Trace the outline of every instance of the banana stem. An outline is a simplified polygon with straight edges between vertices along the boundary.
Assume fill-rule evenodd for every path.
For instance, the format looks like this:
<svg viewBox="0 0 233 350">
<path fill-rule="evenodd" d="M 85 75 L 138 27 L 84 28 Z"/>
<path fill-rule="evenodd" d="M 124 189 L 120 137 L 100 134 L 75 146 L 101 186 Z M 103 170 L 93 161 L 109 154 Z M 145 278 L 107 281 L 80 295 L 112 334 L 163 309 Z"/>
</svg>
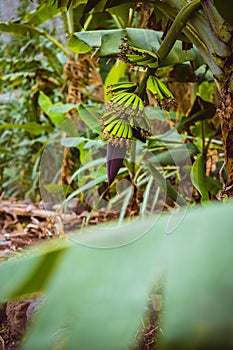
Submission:
<svg viewBox="0 0 233 350">
<path fill-rule="evenodd" d="M 47 33 L 44 32 L 42 35 L 43 35 L 54 44 L 68 56 L 70 55 L 70 51 L 68 50 L 59 42 Z"/>
<path fill-rule="evenodd" d="M 137 95 L 142 98 L 144 94 L 146 86 L 147 80 L 149 77 L 149 76 L 154 74 L 156 70 L 157 69 L 154 69 L 148 68 L 145 73 L 143 78 L 138 87 L 136 88 L 135 93 Z"/>
<path fill-rule="evenodd" d="M 74 29 L 73 16 L 73 10 L 71 6 L 66 12 L 67 23 L 68 33 L 69 35 L 73 34 Z"/>
<path fill-rule="evenodd" d="M 185 27 L 186 23 L 192 14 L 197 11 L 201 8 L 201 4 L 200 0 L 195 0 L 183 7 L 175 18 L 175 19 L 172 25 L 160 47 L 158 51 L 159 60 L 160 62 L 164 59 L 166 58 L 176 41 L 183 28 Z M 141 98 L 144 93 L 145 89 L 147 80 L 149 76 L 149 75 L 153 75 L 155 73 L 156 69 L 152 69 L 148 68 L 140 84 L 136 90 L 135 93 Z"/>
<path fill-rule="evenodd" d="M 183 7 L 175 18 L 175 19 L 165 38 L 160 47 L 158 51 L 159 60 L 161 61 L 168 55 L 176 41 L 183 28 L 184 28 L 188 20 L 193 13 L 197 11 L 201 8 L 201 4 L 200 0 L 194 0 Z"/>
<path fill-rule="evenodd" d="M 47 33 L 45 32 L 41 32 L 41 35 L 45 36 L 46 38 L 52 42 L 68 56 L 70 55 L 70 51 L 69 51 L 59 42 Z"/>
<path fill-rule="evenodd" d="M 208 22 L 204 17 L 197 13 L 193 16 L 192 16 L 182 31 L 187 37 L 197 48 L 206 62 L 215 77 L 219 80 L 223 73 L 221 68 L 222 64 L 216 54 L 221 53 L 222 56 L 229 56 L 227 44 L 220 40 L 219 39 L 212 30 Z M 178 12 L 181 9 L 182 10 L 183 3 L 180 1 L 169 0 L 165 3 L 159 2 L 156 6 L 160 11 L 171 19 L 175 22 L 177 14 L 175 8 L 176 7 Z M 216 81 L 217 86 L 219 90 L 221 89 L 216 79 Z M 171 29 L 170 29 L 167 35 L 168 36 L 170 35 Z M 217 24 L 220 26 L 221 22 Z M 164 45 L 165 40 L 162 44 Z"/>
</svg>

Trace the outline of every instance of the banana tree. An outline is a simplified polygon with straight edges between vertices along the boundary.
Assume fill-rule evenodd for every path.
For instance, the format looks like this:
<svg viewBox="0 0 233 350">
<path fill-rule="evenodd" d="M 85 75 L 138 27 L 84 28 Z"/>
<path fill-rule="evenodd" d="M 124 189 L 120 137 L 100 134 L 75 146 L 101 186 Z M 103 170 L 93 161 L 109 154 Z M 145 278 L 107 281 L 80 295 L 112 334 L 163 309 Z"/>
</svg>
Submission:
<svg viewBox="0 0 233 350">
<path fill-rule="evenodd" d="M 52 0 L 48 2 L 42 1 L 39 9 L 33 14 L 28 14 L 22 23 L 0 24 L 0 29 L 9 33 L 17 32 L 23 36 L 44 36 L 59 48 L 68 56 L 71 50 L 78 54 L 93 53 L 93 48 L 99 50 L 99 56 L 118 57 L 133 70 L 137 68 L 144 69 L 144 78 L 138 82 L 134 80 L 129 84 L 110 84 L 105 113 L 100 121 L 103 129 L 103 139 L 108 139 L 107 167 L 109 183 L 113 181 L 124 158 L 126 150 L 131 147 L 131 139 L 138 139 L 143 142 L 151 135 L 150 123 L 144 111 L 144 107 L 148 101 L 148 90 L 154 95 L 159 106 L 164 109 L 173 108 L 175 102 L 172 94 L 158 77 L 157 72 L 159 68 L 177 63 L 190 62 L 196 67 L 205 62 L 213 74 L 219 93 L 219 104 L 218 113 L 221 119 L 223 141 L 225 153 L 225 160 L 228 176 L 225 188 L 218 196 L 231 196 L 233 183 L 232 120 L 231 116 L 232 82 L 231 62 L 232 58 L 232 22 L 230 14 L 230 7 L 225 0 L 220 3 L 216 0 L 194 0 L 190 2 L 183 0 L 167 0 L 166 2 L 155 0 L 141 2 L 110 0 L 105 1 L 101 0 L 87 1 Z M 70 38 L 67 48 L 43 30 L 38 28 L 43 21 L 53 17 L 59 12 L 63 14 Z M 150 26 L 141 24 L 137 15 L 144 3 L 149 9 L 149 16 L 147 22 L 154 22 L 153 28 L 159 28 L 160 32 L 150 29 L 140 29 Z M 93 17 L 96 22 L 100 17 L 107 21 L 115 19 L 114 29 L 95 30 L 91 32 Z M 48 16 L 47 5 L 52 8 Z M 183 47 L 189 47 L 189 51 L 182 51 Z M 162 26 L 157 22 L 162 22 Z"/>
<path fill-rule="evenodd" d="M 130 139 L 134 137 L 143 141 L 150 133 L 150 128 L 143 112 L 142 104 L 147 103 L 146 90 L 150 90 L 157 97 L 159 106 L 166 109 L 174 102 L 172 94 L 168 90 L 156 76 L 157 69 L 168 64 L 176 64 L 182 56 L 180 46 L 177 51 L 179 39 L 183 42 L 183 48 L 190 48 L 190 44 L 196 48 L 204 61 L 212 72 L 219 94 L 218 114 L 221 120 L 222 137 L 224 148 L 227 179 L 224 190 L 219 193 L 219 197 L 232 196 L 233 190 L 233 140 L 232 97 L 232 25 L 231 6 L 227 6 L 228 1 L 210 0 L 195 0 L 188 2 L 184 0 L 172 0 L 162 1 L 152 0 L 139 2 L 135 6 L 140 6 L 144 3 L 149 4 L 155 17 L 154 22 L 157 15 L 164 21 L 173 23 L 169 28 L 168 24 L 164 30 L 164 40 L 155 32 L 148 30 L 149 40 L 143 40 L 135 41 L 132 32 L 138 29 L 127 28 L 120 34 L 115 32 L 103 38 L 103 33 L 95 33 L 95 43 L 87 38 L 92 33 L 76 33 L 76 38 L 86 45 L 85 50 L 89 47 L 99 47 L 102 55 L 108 46 L 108 54 L 118 54 L 122 60 L 133 67 L 144 67 L 145 71 L 144 77 L 137 86 L 128 85 L 115 85 L 111 87 L 112 98 L 107 106 L 107 111 L 102 121 L 103 127 L 103 138 L 110 136 L 110 143 L 109 150 L 114 145 L 123 148 L 127 147 L 121 139 Z M 102 1 L 92 1 L 88 0 L 81 18 L 83 22 L 89 12 L 99 6 Z M 114 169 L 110 169 L 113 164 L 108 166 L 109 182 L 111 183 L 121 163 L 118 158 Z M 104 6 L 104 10 L 115 7 L 129 1 L 107 0 Z M 113 43 L 119 43 L 116 39 L 117 34 L 121 38 L 126 36 L 121 45 L 120 53 L 117 44 L 113 50 Z M 198 56 L 197 52 L 192 49 L 184 53 L 191 56 L 191 52 Z M 120 159 L 125 155 L 121 150 L 119 154 Z M 120 121 L 119 114 L 125 116 Z M 183 61 L 192 60 L 187 57 Z M 74 43 L 72 37 L 71 48 Z M 111 158 L 108 154 L 108 163 Z"/>
</svg>

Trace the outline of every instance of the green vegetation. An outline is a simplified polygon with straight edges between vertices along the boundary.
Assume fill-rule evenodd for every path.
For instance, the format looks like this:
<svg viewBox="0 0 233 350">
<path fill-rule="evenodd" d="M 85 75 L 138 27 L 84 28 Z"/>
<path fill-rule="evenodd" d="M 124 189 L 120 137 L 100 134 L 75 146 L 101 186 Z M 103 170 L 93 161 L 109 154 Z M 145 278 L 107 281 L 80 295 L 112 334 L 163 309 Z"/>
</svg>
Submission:
<svg viewBox="0 0 233 350">
<path fill-rule="evenodd" d="M 65 232 L 70 239 L 56 239 L 17 258 L 12 258 L 0 266 L 1 302 L 37 293 L 43 293 L 43 300 L 26 332 L 21 349 L 102 349 L 136 349 L 141 320 L 148 317 L 148 297 L 152 298 L 156 285 L 161 285 L 164 306 L 160 321 L 159 340 L 153 341 L 148 349 L 177 349 L 230 348 L 232 327 L 231 316 L 232 308 L 231 200 L 233 191 L 232 114 L 232 23 L 224 9 L 228 1 L 141 1 L 97 1 L 41 0 L 34 11 L 21 11 L 18 20 L 0 23 L 0 30 L 10 36 L 10 41 L 1 41 L 0 88 L 3 98 L 0 107 L 1 116 L 0 127 L 0 183 L 3 198 L 31 199 L 35 201 L 51 202 L 65 212 L 71 201 L 76 197 L 88 212 L 85 229 Z M 92 214 L 104 210 L 117 212 L 117 221 L 94 227 L 87 226 Z M 52 29 L 48 22 L 56 18 L 60 30 Z M 227 203 L 216 203 L 218 199 Z"/>
</svg>

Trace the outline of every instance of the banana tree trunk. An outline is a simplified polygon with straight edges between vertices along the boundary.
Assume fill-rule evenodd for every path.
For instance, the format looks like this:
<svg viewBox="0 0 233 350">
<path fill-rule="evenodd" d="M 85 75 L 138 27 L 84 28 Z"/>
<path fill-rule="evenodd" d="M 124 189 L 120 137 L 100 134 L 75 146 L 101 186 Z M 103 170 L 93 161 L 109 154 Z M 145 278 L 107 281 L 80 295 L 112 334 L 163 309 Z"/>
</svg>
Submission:
<svg viewBox="0 0 233 350">
<path fill-rule="evenodd" d="M 233 197 L 233 111 L 232 90 L 228 81 L 222 89 L 220 95 L 220 106 L 218 110 L 219 115 L 221 120 L 221 127 L 223 144 L 224 148 L 225 162 L 227 174 L 227 183 L 224 190 L 219 192 L 218 198 L 222 198 L 226 196 Z M 229 79 L 226 77 L 227 81 Z"/>
<path fill-rule="evenodd" d="M 220 104 L 218 109 L 218 113 L 220 118 L 221 124 L 222 139 L 224 148 L 225 163 L 227 174 L 227 182 L 224 189 L 218 193 L 218 197 L 233 197 L 233 110 L 232 106 L 233 90 L 233 74 L 232 70 L 233 56 L 233 41 L 232 37 L 233 31 L 233 25 L 226 21 L 220 14 L 226 6 L 225 0 L 222 0 L 222 3 L 218 3 L 214 0 L 202 0 L 203 11 L 207 18 L 208 24 L 212 34 L 214 35 L 213 39 L 208 46 L 208 41 L 205 41 L 207 47 L 210 51 L 210 60 L 216 64 L 219 69 L 220 73 L 215 75 L 213 71 L 219 92 L 219 96 Z M 215 5 L 218 6 L 216 9 Z"/>
</svg>

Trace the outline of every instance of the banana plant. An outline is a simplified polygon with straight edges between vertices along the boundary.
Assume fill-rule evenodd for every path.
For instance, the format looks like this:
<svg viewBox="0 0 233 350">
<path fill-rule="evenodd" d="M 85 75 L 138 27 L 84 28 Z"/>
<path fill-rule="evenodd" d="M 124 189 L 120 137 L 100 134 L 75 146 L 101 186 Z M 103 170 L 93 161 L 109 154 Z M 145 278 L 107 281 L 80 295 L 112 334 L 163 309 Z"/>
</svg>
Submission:
<svg viewBox="0 0 233 350">
<path fill-rule="evenodd" d="M 146 103 L 145 94 L 146 89 L 151 89 L 158 99 L 159 104 L 162 108 L 167 107 L 167 98 L 165 91 L 156 76 L 156 70 L 165 65 L 168 58 L 173 52 L 173 64 L 178 62 L 175 49 L 179 40 L 183 41 L 183 47 L 193 45 L 195 46 L 204 61 L 208 66 L 212 73 L 219 93 L 219 102 L 218 113 L 220 117 L 227 173 L 227 181 L 223 195 L 233 196 L 233 144 L 232 140 L 233 130 L 232 87 L 233 89 L 231 64 L 232 60 L 232 34 L 233 28 L 232 23 L 231 8 L 226 0 L 221 1 L 217 0 L 194 0 L 187 3 L 185 0 L 168 0 L 165 2 L 153 0 L 145 2 L 150 4 L 153 13 L 158 13 L 164 22 L 173 21 L 169 29 L 163 28 L 165 38 L 158 43 L 156 31 L 151 37 L 151 43 L 150 48 L 143 46 L 142 40 L 140 45 L 132 45 L 129 39 L 122 45 L 120 53 L 117 45 L 115 49 L 124 61 L 133 67 L 143 67 L 145 70 L 145 75 L 137 88 L 132 93 L 143 99 L 143 103 Z M 83 21 L 87 16 L 89 12 L 94 13 L 96 8 L 102 2 L 88 0 L 85 6 L 82 17 Z M 108 51 L 113 53 L 112 47 L 116 41 L 116 33 L 111 36 L 110 32 L 104 41 L 102 36 L 98 46 L 111 46 Z M 119 5 L 119 1 L 115 0 L 106 0 L 104 10 L 108 10 L 114 8 Z M 83 38 L 76 33 L 79 40 L 87 45 L 84 49 L 88 50 L 88 44 L 92 45 L 84 37 L 86 33 L 81 33 Z M 155 42 L 157 42 L 157 49 L 152 48 Z M 104 51 L 102 47 L 100 47 L 100 53 Z M 128 99 L 125 96 L 124 103 Z M 127 2 L 122 0 L 121 4 Z M 170 95 L 168 100 L 173 98 Z M 96 37 L 99 33 L 95 33 Z"/>
<path fill-rule="evenodd" d="M 151 128 L 143 110 L 148 102 L 148 90 L 154 95 L 159 107 L 166 109 L 175 107 L 175 102 L 173 96 L 157 73 L 160 68 L 188 61 L 195 69 L 205 62 L 213 74 L 219 92 L 220 100 L 218 111 L 221 119 L 223 140 L 225 152 L 225 159 L 228 177 L 223 195 L 231 195 L 233 183 L 232 128 L 233 129 L 231 104 L 232 94 L 232 75 L 231 68 L 232 42 L 231 38 L 232 30 L 231 16 L 224 10 L 227 6 L 227 0 L 220 2 L 216 0 L 194 0 L 187 3 L 185 0 L 169 0 L 165 2 L 154 0 L 137 3 L 129 0 L 125 1 L 112 0 L 102 1 L 97 0 L 80 1 L 58 0 L 40 1 L 40 6 L 35 13 L 28 13 L 23 22 L 0 23 L 0 30 L 10 33 L 16 33 L 24 37 L 44 37 L 53 43 L 67 56 L 72 51 L 77 54 L 99 51 L 98 55 L 103 57 L 120 58 L 129 68 L 132 72 L 139 70 L 144 72 L 144 77 L 139 81 L 132 81 L 110 86 L 109 91 L 110 98 L 107 102 L 105 112 L 100 121 L 103 131 L 103 139 L 109 141 L 109 149 L 107 163 L 109 182 L 111 184 L 133 138 L 145 142 L 147 137 L 151 136 Z M 42 23 L 58 14 L 61 12 L 66 24 L 70 37 L 67 47 L 39 27 Z M 155 30 L 138 28 L 140 24 L 140 12 L 143 4 L 149 7 L 150 17 L 158 27 L 158 22 L 162 23 L 159 28 L 159 32 Z M 100 16 L 111 23 L 112 29 L 91 30 L 93 21 L 97 21 Z M 120 153 L 115 170 L 111 170 L 114 166 L 114 162 L 111 156 L 111 152 Z M 183 47 L 189 46 L 189 51 L 182 51 Z M 47 5 L 51 11 L 47 12 Z"/>
<path fill-rule="evenodd" d="M 130 28 L 123 31 L 114 32 L 117 36 L 117 40 L 121 39 L 119 58 L 128 65 L 134 68 L 138 68 L 143 67 L 146 73 L 141 83 L 133 82 L 122 82 L 110 85 L 107 92 L 112 96 L 105 106 L 105 113 L 100 120 L 103 133 L 102 139 L 108 140 L 107 163 L 108 184 L 111 185 L 125 157 L 127 149 L 130 149 L 132 139 L 137 139 L 146 143 L 146 138 L 152 136 L 150 122 L 144 111 L 145 106 L 148 102 L 147 92 L 149 91 L 154 95 L 158 105 L 164 109 L 169 110 L 171 106 L 175 106 L 176 102 L 173 95 L 163 82 L 156 75 L 156 70 L 159 66 L 158 54 L 152 51 L 153 48 L 147 49 L 139 45 L 143 35 L 148 34 L 148 32 L 144 30 L 136 32 L 136 37 Z M 89 32 L 81 34 L 81 40 L 85 40 L 90 45 L 94 45 L 90 42 L 92 39 Z M 102 54 L 106 56 L 105 48 L 101 47 Z M 104 37 L 106 32 L 99 33 L 100 37 Z M 125 33 L 127 37 L 121 38 Z M 148 35 L 152 35 L 151 30 Z M 160 38 L 160 33 L 157 38 Z M 80 41 L 80 34 L 78 38 Z"/>
</svg>

